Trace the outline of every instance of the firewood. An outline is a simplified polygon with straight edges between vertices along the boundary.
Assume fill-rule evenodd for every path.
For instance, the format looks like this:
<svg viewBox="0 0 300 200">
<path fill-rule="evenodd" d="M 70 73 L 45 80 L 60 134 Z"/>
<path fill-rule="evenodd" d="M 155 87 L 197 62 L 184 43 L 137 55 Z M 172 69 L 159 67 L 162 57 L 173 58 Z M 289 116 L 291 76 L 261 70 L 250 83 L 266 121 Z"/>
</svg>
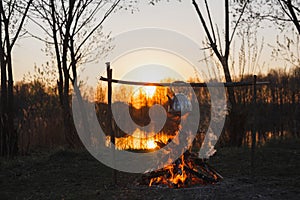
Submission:
<svg viewBox="0 0 300 200">
<path fill-rule="evenodd" d="M 206 176 L 203 174 L 194 170 L 189 168 L 188 166 L 184 166 L 184 170 L 185 170 L 192 174 L 208 183 L 212 183 L 216 182 L 216 180 Z"/>
</svg>

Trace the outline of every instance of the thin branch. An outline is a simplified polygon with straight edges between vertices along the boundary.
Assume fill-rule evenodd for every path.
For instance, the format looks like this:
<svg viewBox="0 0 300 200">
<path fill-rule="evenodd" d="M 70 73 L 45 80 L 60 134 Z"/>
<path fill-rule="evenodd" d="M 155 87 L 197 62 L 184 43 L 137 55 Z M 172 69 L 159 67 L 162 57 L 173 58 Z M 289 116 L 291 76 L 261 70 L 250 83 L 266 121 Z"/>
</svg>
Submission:
<svg viewBox="0 0 300 200">
<path fill-rule="evenodd" d="M 64 16 L 67 16 L 67 11 L 65 7 L 64 1 L 61 1 L 62 5 L 63 13 L 64 11 Z M 56 4 L 54 3 L 53 1 L 54 5 Z"/>
<path fill-rule="evenodd" d="M 3 7 L 3 3 L 4 2 L 0 1 L 0 14 L 2 15 L 3 19 L 2 21 L 4 22 L 7 21 L 7 16 L 6 18 L 5 12 Z M 1 29 L 1 31 L 2 31 L 2 30 Z"/>
<path fill-rule="evenodd" d="M 292 16 L 288 13 L 281 2 L 281 0 L 277 0 L 285 14 L 293 21 L 293 20 Z M 286 2 L 285 1 L 285 3 L 286 3 Z"/>
<path fill-rule="evenodd" d="M 206 50 L 211 49 L 210 45 L 209 47 L 205 47 L 199 49 L 201 50 Z"/>
<path fill-rule="evenodd" d="M 214 43 L 216 43 L 215 31 L 214 30 L 211 16 L 209 8 L 207 1 L 208 0 L 205 0 L 205 3 L 208 16 L 211 28 L 212 33 L 213 35 Z"/>
<path fill-rule="evenodd" d="M 224 55 L 225 59 L 227 59 L 229 55 L 230 47 L 229 30 L 229 23 L 230 25 L 229 20 L 230 20 L 229 17 L 229 0 L 225 0 L 225 51 Z"/>
<path fill-rule="evenodd" d="M 229 44 L 231 44 L 232 41 L 234 36 L 239 23 L 240 23 L 241 20 L 247 6 L 248 2 L 248 0 L 247 0 L 244 5 L 237 21 L 233 30 L 232 34 L 230 38 Z"/>
<path fill-rule="evenodd" d="M 76 31 L 75 27 L 72 35 L 76 35 L 81 29 L 85 27 L 85 25 L 89 23 L 97 13 L 99 10 L 99 9 L 101 6 L 102 0 L 101 2 L 96 5 L 98 6 L 96 6 L 88 17 L 80 26 Z M 84 13 L 82 12 L 86 9 L 82 9 L 81 13 Z M 79 20 L 76 20 L 76 22 L 79 21 Z M 86 8 L 88 5 L 85 6 L 85 7 Z M 80 15 L 78 18 L 79 19 Z"/>
<path fill-rule="evenodd" d="M 223 55 L 223 53 L 221 41 L 220 32 L 218 27 L 216 24 L 216 27 L 218 39 L 220 51 L 220 54 Z"/>
<path fill-rule="evenodd" d="M 299 34 L 300 34 L 300 25 L 297 18 L 296 13 L 294 11 L 291 1 L 287 1 L 289 2 L 286 2 L 286 4 L 288 8 L 292 18 L 292 20 L 297 29 Z"/>
<path fill-rule="evenodd" d="M 80 17 L 83 13 L 84 8 L 81 8 L 80 10 L 80 4 L 81 6 L 80 2 L 82 1 L 79 1 L 75 9 L 73 18 L 75 18 L 75 23 L 73 29 L 73 33 L 70 35 L 74 35 L 74 31 L 75 31 L 80 18 Z M 85 7 L 85 4 L 83 4 L 83 7 Z M 75 16 L 76 14 L 76 18 Z"/>
<path fill-rule="evenodd" d="M 14 0 L 12 4 L 9 4 L 8 15 L 8 17 L 6 18 L 10 19 L 14 12 L 16 3 L 16 0 Z"/>
<path fill-rule="evenodd" d="M 269 14 L 267 15 L 261 15 L 260 18 L 272 21 L 279 20 L 277 21 L 287 22 L 291 22 L 292 20 L 291 19 L 281 18 L 277 16 L 274 16 Z M 300 20 L 297 21 L 300 22 Z"/>
<path fill-rule="evenodd" d="M 199 60 L 199 62 L 202 62 L 207 60 L 208 59 L 213 57 L 213 53 L 208 54 L 210 55 L 204 57 L 204 58 Z"/>
<path fill-rule="evenodd" d="M 80 50 L 85 43 L 91 36 L 102 24 L 106 19 L 114 10 L 121 0 L 117 0 L 110 8 L 105 14 L 103 18 L 98 24 L 98 25 L 95 26 L 85 38 L 79 45 L 75 53 L 76 56 Z"/>
<path fill-rule="evenodd" d="M 28 38 L 31 37 L 43 42 L 47 44 L 55 45 L 54 44 L 53 42 L 46 41 L 48 40 L 42 38 L 27 31 L 26 34 L 30 35 L 29 36 L 24 38 Z"/>
<path fill-rule="evenodd" d="M 200 19 L 202 25 L 204 29 L 210 43 L 211 48 L 212 48 L 219 60 L 223 59 L 222 58 L 222 56 L 219 52 L 217 48 L 217 46 L 214 42 L 209 31 L 205 21 L 201 12 L 198 5 L 195 0 L 192 1 L 194 2 L 192 2 Z"/>
<path fill-rule="evenodd" d="M 52 37 L 52 35 L 48 32 L 47 28 L 46 28 L 40 23 L 31 17 L 29 15 L 28 18 L 29 19 L 35 24 L 41 28 L 46 34 L 47 35 L 50 37 Z"/>
<path fill-rule="evenodd" d="M 21 22 L 15 35 L 11 43 L 11 47 L 13 47 L 16 41 L 17 40 L 20 33 L 22 29 L 24 23 L 27 16 L 27 14 L 33 0 L 29 0 L 29 3 L 28 1 L 27 6 L 24 12 L 22 17 Z"/>
<path fill-rule="evenodd" d="M 292 6 L 294 9 L 295 10 L 300 13 L 300 9 L 297 7 L 293 5 Z"/>
</svg>

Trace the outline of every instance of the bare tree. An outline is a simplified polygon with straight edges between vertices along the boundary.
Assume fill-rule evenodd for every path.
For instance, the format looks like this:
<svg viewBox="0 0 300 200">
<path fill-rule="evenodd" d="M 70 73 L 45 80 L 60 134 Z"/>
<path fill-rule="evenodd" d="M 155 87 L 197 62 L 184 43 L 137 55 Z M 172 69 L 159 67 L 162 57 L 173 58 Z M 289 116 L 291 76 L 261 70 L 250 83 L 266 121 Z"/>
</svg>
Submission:
<svg viewBox="0 0 300 200">
<path fill-rule="evenodd" d="M 78 139 L 74 130 L 70 107 L 70 83 L 73 85 L 79 104 L 83 104 L 78 84 L 76 80 L 77 76 L 77 69 L 80 64 L 92 61 L 95 55 L 92 51 L 96 51 L 102 53 L 110 49 L 105 43 L 110 39 L 104 36 L 101 30 L 103 23 L 108 17 L 117 7 L 120 4 L 121 0 L 108 1 L 109 0 L 84 0 L 80 1 L 70 0 L 66 1 L 50 0 L 39 0 L 34 3 L 34 13 L 36 13 L 36 17 L 30 18 L 46 33 L 47 37 L 51 38 L 51 42 L 39 37 L 39 39 L 44 40 L 52 52 L 56 62 L 58 73 L 58 79 L 57 83 L 58 87 L 59 95 L 65 121 L 65 132 L 67 143 L 72 147 L 78 144 Z M 46 23 L 40 24 L 41 20 Z M 82 114 L 85 115 L 84 110 L 82 110 Z"/>
<path fill-rule="evenodd" d="M 239 10 L 238 15 L 231 32 L 230 30 L 230 26 L 232 22 L 230 19 L 230 4 L 229 0 L 225 0 L 224 11 L 225 15 L 224 20 L 224 38 L 221 38 L 218 26 L 214 26 L 214 23 L 210 8 L 207 0 L 203 1 L 205 5 L 205 11 L 202 11 L 198 5 L 197 0 L 192 0 L 193 4 L 198 15 L 202 26 L 205 32 L 208 42 L 208 48 L 212 50 L 215 55 L 222 66 L 226 81 L 227 82 L 232 82 L 232 78 L 230 70 L 229 61 L 230 50 L 233 39 L 239 24 L 242 19 L 243 15 L 248 4 L 248 1 L 234 1 L 234 3 L 238 3 L 240 6 L 240 12 Z M 236 123 L 236 119 L 239 119 L 241 116 L 237 113 L 236 104 L 235 94 L 233 88 L 228 88 L 228 97 L 232 107 L 230 114 L 230 131 L 229 131 L 231 143 L 233 145 L 241 145 L 243 136 L 241 131 L 242 127 Z M 206 13 L 207 18 L 203 17 Z"/>
<path fill-rule="evenodd" d="M 1 133 L 1 155 L 12 156 L 17 154 L 18 150 L 18 135 L 14 128 L 14 98 L 13 87 L 14 83 L 13 74 L 12 51 L 16 43 L 22 32 L 23 27 L 30 7 L 32 3 L 32 0 L 23 1 L 17 0 L 2 0 L 0 3 L 0 50 L 1 76 Z"/>
<path fill-rule="evenodd" d="M 270 45 L 273 49 L 273 57 L 277 60 L 282 60 L 289 64 L 289 65 L 299 67 L 299 46 L 300 24 L 299 22 L 300 18 L 300 2 L 295 0 L 270 0 L 264 1 L 256 0 L 252 0 L 247 11 L 251 23 L 255 22 L 259 26 L 263 22 L 267 21 L 275 24 L 277 28 L 283 32 L 283 37 L 277 37 L 276 45 Z M 248 20 L 246 23 L 250 22 Z"/>
<path fill-rule="evenodd" d="M 300 25 L 299 21 L 300 13 L 300 2 L 297 0 L 252 0 L 250 1 L 249 2 L 249 8 L 247 11 L 248 17 L 247 22 L 252 22 L 257 21 L 261 22 L 265 20 L 270 21 L 273 23 L 275 23 L 280 30 L 284 30 L 292 26 L 289 26 L 289 24 L 293 24 L 297 31 L 299 35 L 300 33 Z"/>
</svg>

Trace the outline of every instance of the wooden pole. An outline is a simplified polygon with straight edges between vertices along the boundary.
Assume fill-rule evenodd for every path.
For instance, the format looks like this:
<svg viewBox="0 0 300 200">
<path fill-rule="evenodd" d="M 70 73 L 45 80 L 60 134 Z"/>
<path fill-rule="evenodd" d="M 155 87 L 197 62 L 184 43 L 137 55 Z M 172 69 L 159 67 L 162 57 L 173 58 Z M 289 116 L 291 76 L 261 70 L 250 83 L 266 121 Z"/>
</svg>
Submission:
<svg viewBox="0 0 300 200">
<path fill-rule="evenodd" d="M 252 107 L 253 115 L 253 119 L 252 117 L 253 122 L 252 127 L 251 133 L 252 131 L 251 137 L 252 135 L 251 144 L 251 167 L 252 175 L 254 175 L 255 159 L 255 155 L 256 137 L 256 108 L 257 90 L 256 84 L 257 82 L 257 77 L 258 76 L 254 75 L 253 80 L 253 98 L 252 103 L 253 109 Z"/>
<path fill-rule="evenodd" d="M 112 111 L 111 107 L 112 101 L 112 69 L 110 69 L 110 64 L 108 61 L 106 64 L 107 69 L 108 85 L 108 122 L 108 126 L 110 137 L 111 144 L 114 146 L 114 148 L 112 148 L 113 153 L 112 151 L 113 158 L 112 156 L 113 164 L 112 181 L 113 185 L 116 185 L 117 183 L 117 176 L 115 168 L 115 138 L 115 134 L 113 130 L 112 123 L 113 118 L 112 117 Z"/>
<path fill-rule="evenodd" d="M 121 80 L 111 79 L 112 84 L 113 83 L 129 85 L 151 86 L 166 87 L 182 87 L 186 86 L 197 87 L 207 87 L 207 83 L 186 83 L 182 82 L 174 83 L 161 83 L 147 82 L 143 82 L 127 81 Z M 253 84 L 253 82 L 232 82 L 228 83 L 218 82 L 220 83 L 210 85 L 209 87 L 233 87 L 252 86 Z M 269 84 L 269 82 L 256 82 L 256 85 L 265 85 Z M 101 75 L 100 80 L 103 81 L 108 81 L 108 78 L 102 77 Z"/>
</svg>

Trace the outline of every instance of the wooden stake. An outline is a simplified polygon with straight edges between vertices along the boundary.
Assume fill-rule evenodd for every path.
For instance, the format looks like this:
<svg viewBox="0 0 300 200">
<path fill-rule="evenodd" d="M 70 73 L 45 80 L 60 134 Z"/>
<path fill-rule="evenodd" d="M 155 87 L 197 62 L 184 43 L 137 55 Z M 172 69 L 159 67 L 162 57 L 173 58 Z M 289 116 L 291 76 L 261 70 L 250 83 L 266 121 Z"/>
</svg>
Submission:
<svg viewBox="0 0 300 200">
<path fill-rule="evenodd" d="M 106 64 L 107 69 L 108 85 L 108 122 L 108 126 L 110 137 L 111 143 L 114 147 L 112 150 L 113 158 L 112 156 L 113 164 L 112 181 L 113 185 L 115 185 L 116 187 L 117 181 L 117 173 L 115 169 L 115 134 L 113 131 L 112 122 L 113 119 L 112 114 L 111 103 L 112 105 L 112 69 L 110 69 L 110 64 L 108 61 Z"/>
<path fill-rule="evenodd" d="M 256 137 L 256 105 L 257 91 L 256 89 L 257 77 L 258 76 L 254 75 L 253 80 L 253 100 L 252 104 L 253 108 L 253 117 L 252 119 L 253 121 L 251 133 L 252 137 L 251 144 L 251 167 L 252 175 L 254 175 L 255 159 L 255 155 Z"/>
</svg>

